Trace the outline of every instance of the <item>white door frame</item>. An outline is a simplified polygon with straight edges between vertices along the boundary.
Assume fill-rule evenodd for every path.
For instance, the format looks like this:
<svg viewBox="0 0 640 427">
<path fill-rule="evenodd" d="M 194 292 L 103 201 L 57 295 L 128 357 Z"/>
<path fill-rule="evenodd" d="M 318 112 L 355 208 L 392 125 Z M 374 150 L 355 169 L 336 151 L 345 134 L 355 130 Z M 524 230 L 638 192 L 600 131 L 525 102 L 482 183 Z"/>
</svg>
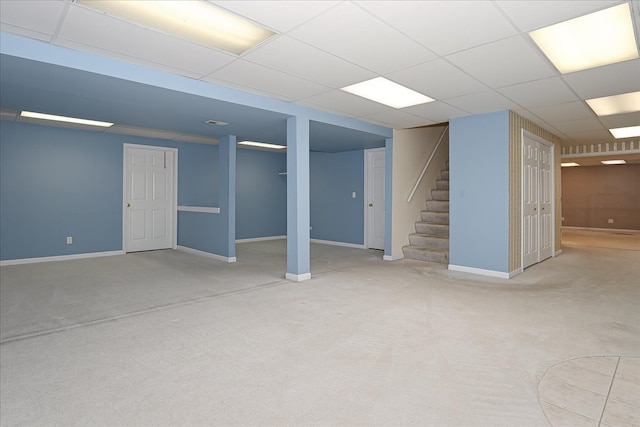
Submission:
<svg viewBox="0 0 640 427">
<path fill-rule="evenodd" d="M 127 175 L 127 152 L 129 148 L 156 150 L 169 151 L 173 153 L 173 179 L 172 188 L 173 194 L 171 200 L 171 210 L 173 214 L 173 218 L 171 230 L 171 249 L 177 249 L 177 201 L 178 179 L 178 149 L 169 147 L 146 145 L 139 144 L 123 143 L 123 171 L 122 212 L 122 248 L 124 253 L 127 253 L 126 240 L 128 228 L 127 203 L 126 197 L 128 176 Z"/>
<path fill-rule="evenodd" d="M 368 149 L 363 150 L 364 152 L 364 192 L 363 196 L 364 218 L 364 248 L 369 250 L 369 228 L 370 224 L 369 217 L 368 201 L 369 193 L 369 176 L 371 172 L 369 166 L 370 162 L 369 159 L 372 154 L 377 153 L 383 152 L 384 153 L 386 149 L 384 147 L 380 148 Z"/>
<path fill-rule="evenodd" d="M 521 151 L 521 156 L 520 160 L 521 168 L 521 180 L 520 199 L 521 215 L 524 216 L 524 200 L 523 196 L 524 190 L 524 168 L 522 167 L 524 156 L 523 145 L 524 147 L 524 138 L 526 137 L 550 148 L 550 158 L 551 170 L 549 186 L 550 186 L 551 211 L 551 235 L 552 257 L 556 257 L 555 242 L 555 231 L 556 227 L 555 220 L 555 161 L 554 144 L 524 129 L 521 129 L 521 139 L 520 143 Z M 524 253 L 524 221 L 521 221 L 521 264 L 520 269 L 525 269 L 523 257 Z M 540 246 L 540 226 L 538 226 L 538 246 Z M 538 251 L 538 262 L 540 262 L 540 252 Z M 540 211 L 538 208 L 538 216 Z M 539 180 L 539 171 L 538 178 Z M 538 201 L 539 204 L 539 196 Z"/>
</svg>

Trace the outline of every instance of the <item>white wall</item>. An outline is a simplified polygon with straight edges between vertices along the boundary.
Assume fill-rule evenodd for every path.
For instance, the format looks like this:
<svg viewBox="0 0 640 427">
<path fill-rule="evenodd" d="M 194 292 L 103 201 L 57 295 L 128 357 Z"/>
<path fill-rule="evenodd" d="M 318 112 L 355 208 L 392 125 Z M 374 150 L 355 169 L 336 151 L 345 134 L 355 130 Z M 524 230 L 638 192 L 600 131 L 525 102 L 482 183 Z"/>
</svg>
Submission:
<svg viewBox="0 0 640 427">
<path fill-rule="evenodd" d="M 411 202 L 406 202 L 415 183 L 436 145 L 444 130 L 446 125 L 438 126 L 398 130 L 394 130 L 393 139 L 392 216 L 392 242 L 391 255 L 393 259 L 399 259 L 404 257 L 402 247 L 409 244 L 408 235 L 415 232 L 415 222 L 420 221 L 420 211 L 426 209 L 426 200 L 431 198 L 430 191 L 435 188 L 435 181 L 439 179 L 441 170 L 445 169 L 445 164 L 448 159 L 448 133 L 444 136 L 443 140 L 419 186 Z"/>
</svg>

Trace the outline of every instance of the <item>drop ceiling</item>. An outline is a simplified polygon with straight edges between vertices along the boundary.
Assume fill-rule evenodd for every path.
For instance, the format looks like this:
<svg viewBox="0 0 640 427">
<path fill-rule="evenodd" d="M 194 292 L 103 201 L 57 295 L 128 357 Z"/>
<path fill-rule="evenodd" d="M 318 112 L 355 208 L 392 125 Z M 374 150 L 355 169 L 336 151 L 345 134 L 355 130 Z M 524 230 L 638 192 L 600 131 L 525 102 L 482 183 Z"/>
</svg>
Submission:
<svg viewBox="0 0 640 427">
<path fill-rule="evenodd" d="M 217 5 L 276 31 L 277 35 L 242 55 L 238 56 L 182 40 L 90 9 L 69 0 L 1 0 L 0 5 L 0 31 L 11 34 L 245 92 L 389 128 L 406 128 L 430 125 L 473 114 L 510 109 L 556 134 L 567 145 L 614 141 L 607 128 L 640 125 L 640 112 L 598 118 L 584 100 L 640 90 L 640 59 L 562 75 L 548 61 L 526 32 L 626 2 L 593 0 L 517 1 L 211 1 Z M 15 110 L 31 105 L 52 109 L 93 111 L 99 120 L 115 121 L 124 127 L 157 129 L 180 134 L 217 137 L 224 132 L 280 144 L 285 137 L 286 114 L 213 101 L 210 97 L 200 97 L 78 70 L 2 55 L 2 109 Z M 379 76 L 384 77 L 435 98 L 435 102 L 397 110 L 344 92 L 339 88 Z M 312 126 L 314 148 L 330 151 L 381 146 L 384 137 L 317 123 Z M 631 1 L 636 40 L 640 31 L 640 2 Z M 202 122 L 208 118 L 230 122 L 230 128 L 213 130 Z M 359 142 L 341 146 L 341 137 Z M 63 115 L 66 111 L 46 111 Z M 27 80 L 25 72 L 35 77 Z"/>
</svg>

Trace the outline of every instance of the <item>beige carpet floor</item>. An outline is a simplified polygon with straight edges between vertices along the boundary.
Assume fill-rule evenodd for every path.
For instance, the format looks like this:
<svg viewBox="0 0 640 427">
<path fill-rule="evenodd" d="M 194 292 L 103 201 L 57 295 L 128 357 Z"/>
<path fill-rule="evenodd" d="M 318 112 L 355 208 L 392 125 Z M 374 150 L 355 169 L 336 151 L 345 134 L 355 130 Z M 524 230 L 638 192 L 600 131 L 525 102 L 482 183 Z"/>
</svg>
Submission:
<svg viewBox="0 0 640 427">
<path fill-rule="evenodd" d="M 0 425 L 137 426 L 559 426 L 577 418 L 593 426 L 605 421 L 637 422 L 640 412 L 637 402 L 607 392 L 604 398 L 624 402 L 622 418 L 603 418 L 601 414 L 581 414 L 569 397 L 581 398 L 581 384 L 573 384 L 557 367 L 572 360 L 591 358 L 620 361 L 640 357 L 640 251 L 565 245 L 562 255 L 533 266 L 509 281 L 450 271 L 443 265 L 407 260 L 382 262 L 380 252 L 312 244 L 312 281 L 297 283 L 285 281 L 285 241 L 239 243 L 237 264 L 228 264 L 177 251 L 162 251 L 92 259 L 0 267 Z M 560 400 L 555 397 L 569 385 L 580 389 Z"/>
</svg>

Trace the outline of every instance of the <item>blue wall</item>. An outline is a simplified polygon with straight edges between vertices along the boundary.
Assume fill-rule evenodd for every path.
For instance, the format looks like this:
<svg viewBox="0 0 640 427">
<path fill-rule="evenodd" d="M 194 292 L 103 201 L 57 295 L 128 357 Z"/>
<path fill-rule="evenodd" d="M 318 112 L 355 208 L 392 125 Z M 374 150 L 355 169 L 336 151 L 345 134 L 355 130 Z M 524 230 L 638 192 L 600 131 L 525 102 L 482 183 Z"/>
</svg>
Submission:
<svg viewBox="0 0 640 427">
<path fill-rule="evenodd" d="M 130 143 L 178 148 L 178 205 L 218 206 L 218 146 L 177 142 L 2 121 L 0 125 L 0 260 L 6 260 L 122 250 L 122 184 L 123 143 Z M 226 231 L 219 221 L 218 215 L 180 212 L 178 216 L 178 244 L 216 253 L 217 236 Z M 238 159 L 240 163 L 251 157 L 252 165 L 260 165 L 260 157 L 267 159 L 264 164 L 274 163 L 270 153 L 254 152 Z M 239 186 L 238 191 L 266 191 L 263 180 L 256 186 Z M 267 199 L 260 201 L 266 213 L 275 210 L 266 204 Z M 281 197 L 275 203 L 278 209 L 286 204 Z M 66 245 L 66 236 L 73 236 L 73 245 Z M 286 221 L 285 215 L 278 215 L 278 221 Z M 281 170 L 281 165 L 272 165 L 273 169 Z M 283 225 L 276 233 L 282 234 Z"/>
<path fill-rule="evenodd" d="M 6 122 L 0 122 L 0 256 L 1 260 L 120 250 L 122 246 L 122 144 L 112 135 Z M 73 245 L 66 245 L 66 236 L 74 236 Z"/>
<path fill-rule="evenodd" d="M 286 153 L 270 152 L 239 148 L 237 152 L 236 201 L 236 239 L 243 239 L 286 235 L 287 225 L 287 207 L 286 176 L 277 174 L 286 171 Z"/>
<path fill-rule="evenodd" d="M 218 187 L 219 181 L 218 176 L 219 146 L 200 144 L 174 143 L 167 141 L 153 141 L 146 143 L 151 144 L 178 148 L 178 205 L 193 206 L 215 207 L 219 206 L 218 193 Z M 124 138 L 129 141 L 128 137 Z"/>
<path fill-rule="evenodd" d="M 150 145 L 178 148 L 178 205 L 219 206 L 218 193 L 219 146 L 186 143 L 2 121 L 0 125 L 0 260 L 6 260 L 122 250 L 122 183 L 123 143 Z M 363 219 L 364 163 L 362 150 L 339 153 L 310 153 L 312 238 L 363 245 Z M 244 149 L 237 149 L 236 239 L 286 235 L 286 177 L 277 173 L 286 171 L 286 154 Z M 186 212 L 178 212 L 178 245 L 221 254 L 218 236 L 226 232 L 218 215 Z M 73 245 L 66 245 L 66 236 L 73 236 Z M 351 199 L 351 191 L 357 192 L 357 199 Z"/>
<path fill-rule="evenodd" d="M 362 150 L 337 153 L 310 152 L 310 184 L 311 238 L 315 239 L 364 245 L 364 155 Z M 356 198 L 351 197 L 355 190 Z"/>
<path fill-rule="evenodd" d="M 508 272 L 509 250 L 509 111 L 499 112 L 465 117 L 450 120 L 450 168 L 451 172 L 450 185 L 450 264 L 501 272 Z"/>
</svg>

